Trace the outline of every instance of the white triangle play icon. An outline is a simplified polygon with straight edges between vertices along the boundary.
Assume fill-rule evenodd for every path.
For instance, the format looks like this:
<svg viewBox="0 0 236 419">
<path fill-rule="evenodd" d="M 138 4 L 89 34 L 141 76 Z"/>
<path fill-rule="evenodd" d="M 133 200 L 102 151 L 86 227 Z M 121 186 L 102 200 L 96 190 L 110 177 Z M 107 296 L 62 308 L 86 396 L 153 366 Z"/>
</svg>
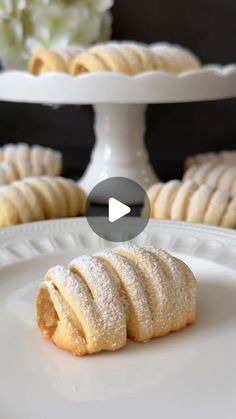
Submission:
<svg viewBox="0 0 236 419">
<path fill-rule="evenodd" d="M 131 212 L 131 208 L 114 198 L 110 198 L 109 201 L 109 207 L 108 218 L 111 223 L 121 218 Z"/>
</svg>

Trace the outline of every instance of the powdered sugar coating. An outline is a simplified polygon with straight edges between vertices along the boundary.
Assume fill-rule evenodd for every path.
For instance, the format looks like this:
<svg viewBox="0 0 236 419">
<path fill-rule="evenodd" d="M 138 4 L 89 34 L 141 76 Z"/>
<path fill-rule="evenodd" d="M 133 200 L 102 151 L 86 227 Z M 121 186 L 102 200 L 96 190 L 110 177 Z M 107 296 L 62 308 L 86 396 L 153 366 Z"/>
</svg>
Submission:
<svg viewBox="0 0 236 419">
<path fill-rule="evenodd" d="M 196 281 L 190 269 L 182 262 L 162 250 L 151 247 L 140 247 L 129 243 L 115 249 L 98 253 L 93 256 L 81 256 L 71 261 L 68 269 L 62 266 L 57 266 L 49 270 L 44 281 L 40 287 L 37 302 L 38 324 L 45 334 L 59 346 L 79 355 L 106 350 L 117 350 L 126 344 L 127 336 L 140 341 L 146 341 L 153 337 L 165 335 L 171 331 L 179 330 L 195 320 L 196 296 Z"/>
<path fill-rule="evenodd" d="M 24 165 L 28 165 L 28 175 L 47 175 L 58 176 L 62 171 L 63 160 L 60 152 L 47 147 L 43 147 L 39 145 L 35 145 L 31 146 L 25 143 L 20 143 L 16 144 L 5 144 L 0 150 L 1 160 L 5 160 L 14 162 L 19 164 L 23 167 L 21 169 L 24 173 Z"/>
<path fill-rule="evenodd" d="M 57 177 L 40 176 L 38 177 L 30 177 L 14 182 L 9 185 L 0 186 L 0 227 L 8 226 L 19 223 L 35 221 L 46 219 L 60 218 L 70 216 L 76 216 L 84 213 L 86 199 L 84 193 L 74 181 Z M 2 215 L 6 213 L 7 217 Z"/>
<path fill-rule="evenodd" d="M 172 180 L 162 184 L 157 183 L 157 189 L 159 192 L 155 195 L 155 186 L 151 186 L 150 190 L 153 198 L 151 202 L 151 216 L 160 219 L 181 220 L 185 221 L 202 223 L 227 227 L 232 228 L 236 228 L 236 213 L 234 209 L 234 205 L 231 205 L 232 199 L 236 194 L 236 173 L 235 168 L 228 167 L 224 165 L 220 167 L 214 167 L 210 164 L 206 164 L 204 168 L 200 166 L 193 166 L 188 170 L 192 172 L 193 179 L 197 174 L 196 170 L 200 172 L 198 179 L 202 179 L 206 177 L 205 183 L 199 185 L 189 179 L 189 176 L 186 176 L 183 181 Z M 225 187 L 225 190 L 221 189 L 215 189 L 208 185 L 207 179 L 215 182 L 220 185 Z M 146 215 L 146 209 L 144 204 L 142 215 L 144 218 Z M 231 192 L 227 191 L 230 187 Z M 212 172 L 212 178 L 209 176 Z"/>
<path fill-rule="evenodd" d="M 93 297 L 94 303 L 96 305 L 100 321 L 100 334 L 103 338 L 104 342 L 104 350 L 108 344 L 108 347 L 112 336 L 114 343 L 114 349 L 117 349 L 125 344 L 127 335 L 126 330 L 126 317 L 125 308 L 122 300 L 120 297 L 120 285 L 117 277 L 107 270 L 106 266 L 98 258 L 90 256 L 81 256 L 71 261 L 68 268 L 82 277 L 86 283 Z"/>
<path fill-rule="evenodd" d="M 208 185 L 214 189 L 216 188 L 228 193 L 233 197 L 236 193 L 234 189 L 234 182 L 236 182 L 236 166 L 225 163 L 218 164 L 214 160 L 200 165 L 195 164 L 194 166 L 191 166 L 184 174 L 183 180 L 191 180 L 197 184 L 200 185 L 204 183 Z"/>
<path fill-rule="evenodd" d="M 118 277 L 122 287 L 126 295 L 127 300 L 130 307 L 130 315 L 127 324 L 128 335 L 136 340 L 147 340 L 151 338 L 153 334 L 153 324 L 152 313 L 149 306 L 148 295 L 146 291 L 144 273 L 139 267 L 126 257 L 119 255 L 112 251 L 105 251 L 95 255 L 104 262 L 108 263 Z"/>
</svg>

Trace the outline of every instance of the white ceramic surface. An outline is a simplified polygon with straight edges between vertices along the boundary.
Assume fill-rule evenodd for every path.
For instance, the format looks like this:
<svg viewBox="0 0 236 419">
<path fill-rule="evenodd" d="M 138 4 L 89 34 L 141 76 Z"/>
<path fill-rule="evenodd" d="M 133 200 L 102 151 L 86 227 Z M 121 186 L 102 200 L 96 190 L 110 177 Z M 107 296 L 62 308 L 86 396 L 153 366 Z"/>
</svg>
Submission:
<svg viewBox="0 0 236 419">
<path fill-rule="evenodd" d="M 168 73 L 158 71 L 142 73 L 136 76 L 131 76 L 115 73 L 92 73 L 84 74 L 78 77 L 72 77 L 68 75 L 59 73 L 51 73 L 35 77 L 26 72 L 14 71 L 9 71 L 0 73 L 0 100 L 37 103 L 74 104 L 119 103 L 154 103 L 181 102 L 201 100 L 210 100 L 234 97 L 236 94 L 236 65 L 232 64 L 224 67 L 217 65 L 206 66 L 196 70 L 186 72 L 176 76 Z"/>
<path fill-rule="evenodd" d="M 145 108 L 147 103 L 183 102 L 202 100 L 213 100 L 227 98 L 236 96 L 236 64 L 223 67 L 215 65 L 183 73 L 178 76 L 163 72 L 148 72 L 133 76 L 115 73 L 92 73 L 82 75 L 76 78 L 65 74 L 51 73 L 36 77 L 25 72 L 11 71 L 0 73 L 0 100 L 10 101 L 53 104 L 94 104 L 96 117 L 95 129 L 96 141 L 89 166 L 80 182 L 86 193 L 90 192 L 93 187 L 100 181 L 113 176 L 127 177 L 137 182 L 146 189 L 158 180 L 148 160 L 148 155 L 144 144 L 145 122 Z M 135 196 L 129 203 L 133 204 L 138 200 Z"/>
<path fill-rule="evenodd" d="M 93 418 L 106 419 L 156 417 L 168 419 L 210 419 L 235 419 L 236 403 L 235 395 L 236 381 L 236 360 L 235 356 L 236 334 L 236 233 L 232 231 L 183 223 L 151 221 L 145 231 L 136 239 L 137 243 L 159 245 L 184 259 L 194 271 L 198 279 L 198 318 L 196 324 L 180 332 L 143 344 L 130 342 L 125 348 L 115 353 L 106 353 L 78 358 L 57 348 L 43 338 L 35 325 L 35 315 L 34 304 L 37 288 L 45 272 L 51 265 L 68 262 L 73 256 L 112 246 L 92 233 L 84 219 L 73 219 L 37 223 L 0 230 L 0 419 L 62 419 Z M 139 221 L 134 219 L 128 221 L 129 226 Z"/>
<path fill-rule="evenodd" d="M 98 104 L 94 106 L 95 112 L 95 124 L 94 128 L 95 132 L 96 142 L 91 156 L 91 160 L 83 176 L 79 181 L 80 184 L 87 194 L 101 181 L 111 177 L 125 177 L 136 182 L 146 190 L 158 180 L 149 162 L 148 154 L 144 144 L 145 124 L 145 115 L 146 105 L 110 104 Z M 142 203 L 143 195 L 139 196 L 131 195 L 128 204 Z M 100 204 L 103 199 L 99 198 Z"/>
</svg>

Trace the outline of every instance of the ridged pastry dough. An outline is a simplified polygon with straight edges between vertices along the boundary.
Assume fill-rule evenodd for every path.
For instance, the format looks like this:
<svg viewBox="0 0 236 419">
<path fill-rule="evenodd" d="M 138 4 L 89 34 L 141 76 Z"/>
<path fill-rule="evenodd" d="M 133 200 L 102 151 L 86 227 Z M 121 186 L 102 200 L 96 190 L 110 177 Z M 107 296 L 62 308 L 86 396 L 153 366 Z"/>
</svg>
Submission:
<svg viewBox="0 0 236 419">
<path fill-rule="evenodd" d="M 78 75 L 84 72 L 98 72 L 109 71 L 125 73 L 129 74 L 130 72 L 129 66 L 125 58 L 119 52 L 119 48 L 112 45 L 106 45 L 102 46 L 98 46 L 91 49 L 76 57 L 73 61 L 70 68 L 70 73 L 73 75 Z"/>
<path fill-rule="evenodd" d="M 198 155 L 188 157 L 185 161 L 185 168 L 187 169 L 192 166 L 195 165 L 200 165 L 210 162 L 208 163 L 221 164 L 226 164 L 235 165 L 236 163 L 236 150 L 226 151 L 222 150 L 224 151 L 216 152 L 211 152 L 196 154 Z"/>
<path fill-rule="evenodd" d="M 30 60 L 29 65 L 29 71 L 34 75 L 39 75 L 50 72 L 56 72 L 69 73 L 69 67 L 72 59 L 85 49 L 81 47 L 71 47 L 71 48 L 49 51 L 51 50 L 38 50 L 34 52 Z"/>
<path fill-rule="evenodd" d="M 186 71 L 192 70 L 200 67 L 200 62 L 198 58 L 189 50 L 178 45 L 172 45 L 164 43 L 156 43 L 151 46 L 151 50 L 155 53 L 156 70 L 162 70 L 176 74 Z"/>
<path fill-rule="evenodd" d="M 11 161 L 9 160 L 0 162 L 0 186 L 12 183 L 14 181 L 22 179 L 26 177 L 33 176 L 38 176 L 45 175 L 47 171 L 44 165 L 40 163 L 40 161 L 27 160 Z"/>
<path fill-rule="evenodd" d="M 100 72 L 105 71 L 118 72 L 132 75 L 147 71 L 161 70 L 176 74 L 199 67 L 201 62 L 189 51 L 179 46 L 174 46 L 167 44 L 157 44 L 150 47 L 137 43 L 121 42 L 112 42 L 105 44 L 96 46 L 89 49 L 75 57 L 70 66 L 70 73 L 75 76 L 85 72 Z"/>
<path fill-rule="evenodd" d="M 118 72 L 132 75 L 147 71 L 161 70 L 176 74 L 189 70 L 195 69 L 200 66 L 200 62 L 196 56 L 190 51 L 180 46 L 161 43 L 154 44 L 150 46 L 137 43 L 127 42 L 111 42 L 109 43 L 97 45 L 85 50 L 80 47 L 76 51 L 76 48 L 56 51 L 44 50 L 36 51 L 32 56 L 29 63 L 29 70 L 32 74 L 37 75 L 50 72 L 58 72 L 69 73 L 74 76 L 80 75 L 85 72 L 101 72 L 105 71 Z"/>
<path fill-rule="evenodd" d="M 98 253 L 92 256 L 81 256 L 71 261 L 68 268 L 57 266 L 49 270 L 39 288 L 36 306 L 38 326 L 46 337 L 53 341 L 57 346 L 71 352 L 76 355 L 83 355 L 104 350 L 114 351 L 125 346 L 128 337 L 137 341 L 146 341 L 154 337 L 162 336 L 172 331 L 177 331 L 194 322 L 196 314 L 196 280 L 190 269 L 181 261 L 162 250 L 151 247 L 139 247 L 135 245 L 127 244 L 114 249 Z"/>
<path fill-rule="evenodd" d="M 10 226 L 16 224 L 42 220 L 47 219 L 60 218 L 79 215 L 84 213 L 85 209 L 85 193 L 80 189 L 76 183 L 71 180 L 58 177 L 51 177 L 43 176 L 41 177 L 28 177 L 22 180 L 13 182 L 9 185 L 0 187 L 0 227 Z"/>
<path fill-rule="evenodd" d="M 151 216 L 154 218 L 176 220 L 202 223 L 227 227 L 232 228 L 236 228 L 236 196 L 232 197 L 225 191 L 214 189 L 206 184 L 198 185 L 190 180 L 186 180 L 185 182 L 177 181 L 170 181 L 166 183 L 161 183 L 151 187 L 151 191 L 159 191 L 156 195 L 152 192 L 154 197 L 151 201 Z M 142 213 L 145 216 L 145 203 Z"/>
<path fill-rule="evenodd" d="M 164 185 L 160 182 L 158 183 L 153 185 L 148 189 L 147 193 L 147 197 L 144 203 L 144 205 L 141 214 L 144 217 L 154 217 L 155 210 L 154 205 L 155 202 L 160 193 L 163 186 Z"/>
<path fill-rule="evenodd" d="M 3 161 L 4 162 L 0 162 L 0 185 L 8 184 L 18 179 L 19 179 L 19 174 L 17 169 L 17 165 L 13 162 Z"/>
<path fill-rule="evenodd" d="M 128 43 L 127 45 L 131 50 L 135 52 L 136 55 L 140 60 L 142 64 L 142 71 L 151 71 L 155 70 L 156 62 L 155 57 L 153 53 L 147 46 L 139 44 L 132 43 Z"/>
<path fill-rule="evenodd" d="M 176 194 L 181 184 L 181 182 L 177 180 L 173 180 L 169 182 L 163 187 L 158 195 L 158 205 L 153 204 L 153 214 L 155 218 L 168 219 L 170 216 L 170 210 Z"/>
<path fill-rule="evenodd" d="M 219 189 L 228 193 L 232 196 L 236 196 L 236 166 L 225 164 L 206 163 L 201 165 L 193 165 L 186 171 L 184 175 L 183 180 L 191 180 L 199 185 L 204 184 L 202 183 L 209 185 L 210 187 Z"/>
<path fill-rule="evenodd" d="M 38 176 L 42 175 L 57 176 L 61 174 L 62 170 L 62 154 L 58 151 L 56 151 L 50 148 L 37 145 L 30 146 L 24 143 L 19 143 L 17 144 L 5 144 L 0 150 L 0 161 L 11 161 L 17 163 L 19 176 L 18 179 L 28 176 Z"/>
<path fill-rule="evenodd" d="M 117 50 L 119 53 L 127 63 L 128 65 L 129 74 L 137 74 L 147 70 L 143 63 L 143 62 L 140 56 L 137 52 L 137 50 L 133 48 L 128 44 L 123 43 L 121 49 L 120 44 L 113 43 L 113 46 L 118 49 Z"/>
</svg>

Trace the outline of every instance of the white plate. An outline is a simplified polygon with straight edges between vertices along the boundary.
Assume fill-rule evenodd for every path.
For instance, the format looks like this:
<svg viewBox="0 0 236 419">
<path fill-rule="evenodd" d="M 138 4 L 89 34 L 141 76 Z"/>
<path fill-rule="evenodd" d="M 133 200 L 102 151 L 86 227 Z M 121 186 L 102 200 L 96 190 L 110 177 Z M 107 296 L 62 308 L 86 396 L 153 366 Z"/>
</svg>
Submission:
<svg viewBox="0 0 236 419">
<path fill-rule="evenodd" d="M 236 65 L 232 64 L 224 67 L 219 65 L 214 65 L 206 66 L 196 70 L 186 72 L 176 76 L 168 73 L 159 71 L 142 73 L 136 76 L 131 76 L 115 73 L 91 73 L 82 75 L 78 77 L 72 77 L 66 74 L 58 73 L 50 73 L 37 77 L 33 76 L 26 72 L 12 71 L 2 72 L 0 75 L 0 100 L 22 102 L 58 104 L 85 104 L 108 103 L 153 103 L 182 102 L 219 99 L 228 98 L 236 96 Z"/>
<path fill-rule="evenodd" d="M 137 243 L 156 244 L 182 257 L 193 269 L 199 281 L 197 323 L 183 331 L 143 344 L 130 342 L 125 348 L 115 353 L 105 353 L 79 358 L 60 350 L 43 338 L 35 325 L 34 302 L 37 288 L 43 275 L 51 265 L 68 262 L 72 257 L 88 251 L 93 252 L 108 245 L 91 232 L 85 219 L 74 219 L 39 223 L 0 230 L 0 419 L 26 419 L 131 418 L 152 417 L 184 419 L 222 418 L 235 419 L 236 403 L 235 393 L 236 385 L 236 235 L 234 231 L 181 223 L 151 221 L 145 231 L 136 239 Z"/>
</svg>

